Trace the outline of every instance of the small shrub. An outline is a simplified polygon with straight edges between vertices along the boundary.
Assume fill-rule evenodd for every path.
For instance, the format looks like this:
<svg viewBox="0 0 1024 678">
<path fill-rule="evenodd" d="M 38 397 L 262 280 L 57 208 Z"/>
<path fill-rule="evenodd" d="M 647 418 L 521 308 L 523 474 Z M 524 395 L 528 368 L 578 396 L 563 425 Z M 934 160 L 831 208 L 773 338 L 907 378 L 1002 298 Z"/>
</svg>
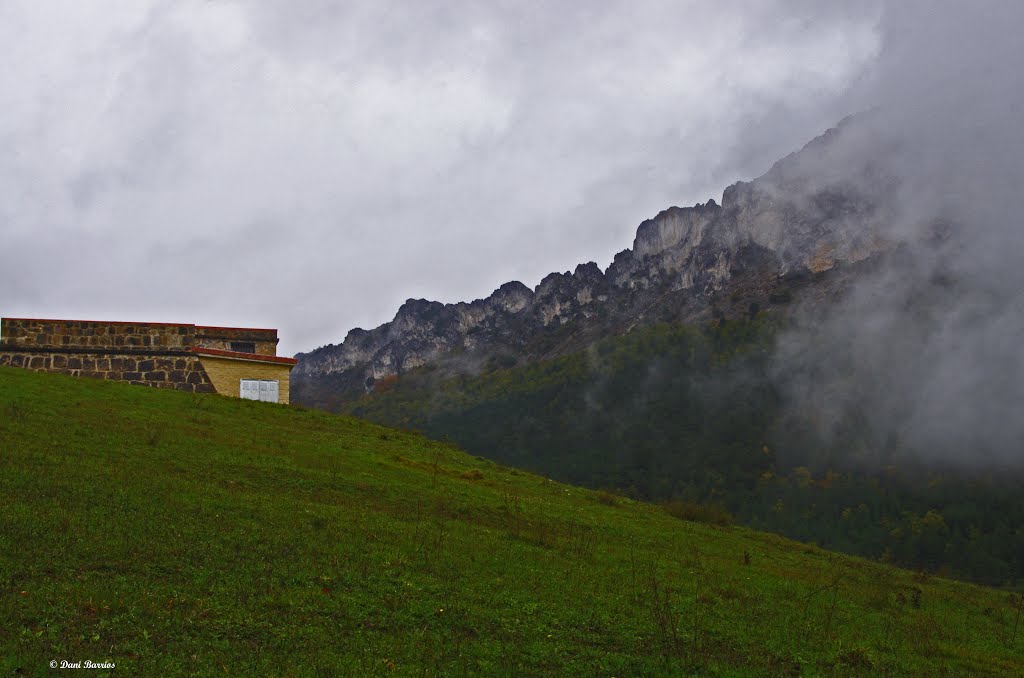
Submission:
<svg viewBox="0 0 1024 678">
<path fill-rule="evenodd" d="M 733 522 L 733 516 L 725 507 L 719 504 L 703 504 L 682 500 L 673 500 L 662 505 L 663 510 L 670 515 L 679 519 L 721 526 L 730 526 Z"/>
<path fill-rule="evenodd" d="M 8 417 L 12 420 L 20 421 L 24 419 L 26 412 L 19 402 L 14 401 L 7 404 L 7 409 Z"/>
<path fill-rule="evenodd" d="M 151 427 L 146 430 L 145 439 L 148 446 L 153 447 L 157 446 L 160 442 L 163 436 L 163 430 L 159 427 Z"/>
<path fill-rule="evenodd" d="M 840 652 L 837 657 L 838 661 L 854 669 L 869 670 L 873 668 L 873 662 L 865 649 L 861 648 L 854 648 L 844 652 Z"/>
<path fill-rule="evenodd" d="M 608 491 L 600 490 L 594 493 L 595 500 L 607 506 L 617 506 L 617 497 Z"/>
<path fill-rule="evenodd" d="M 1012 646 L 1016 644 L 1017 633 L 1020 626 L 1021 616 L 1021 612 L 1024 611 L 1024 592 L 1011 599 L 1016 607 L 1016 616 L 1012 636 L 1009 644 Z"/>
<path fill-rule="evenodd" d="M 484 476 L 483 476 L 482 472 L 476 469 L 464 471 L 460 476 L 462 479 L 471 480 L 482 480 Z"/>
<path fill-rule="evenodd" d="M 374 393 L 383 393 L 392 390 L 398 381 L 398 375 L 388 375 L 380 379 L 374 381 L 370 386 Z"/>
</svg>

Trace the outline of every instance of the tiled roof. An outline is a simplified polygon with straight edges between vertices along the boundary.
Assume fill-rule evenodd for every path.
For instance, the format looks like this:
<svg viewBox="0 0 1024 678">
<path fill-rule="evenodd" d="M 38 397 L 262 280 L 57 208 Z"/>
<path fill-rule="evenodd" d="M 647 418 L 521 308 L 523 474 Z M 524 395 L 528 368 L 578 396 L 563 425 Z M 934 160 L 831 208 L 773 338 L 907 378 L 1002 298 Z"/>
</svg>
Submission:
<svg viewBox="0 0 1024 678">
<path fill-rule="evenodd" d="M 211 326 L 196 325 L 196 329 L 199 331 L 208 330 L 219 330 L 242 331 L 271 332 L 277 332 L 277 329 L 245 327 L 233 327 Z"/>
</svg>

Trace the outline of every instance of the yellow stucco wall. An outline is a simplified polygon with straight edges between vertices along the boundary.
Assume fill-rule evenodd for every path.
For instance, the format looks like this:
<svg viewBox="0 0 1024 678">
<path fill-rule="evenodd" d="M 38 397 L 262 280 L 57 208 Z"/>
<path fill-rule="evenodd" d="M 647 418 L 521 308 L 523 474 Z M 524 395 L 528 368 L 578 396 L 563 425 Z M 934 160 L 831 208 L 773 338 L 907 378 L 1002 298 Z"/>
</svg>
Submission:
<svg viewBox="0 0 1024 678">
<path fill-rule="evenodd" d="M 259 362 L 207 356 L 201 356 L 201 362 L 218 393 L 234 397 L 240 397 L 240 379 L 255 379 L 278 380 L 280 403 L 289 404 L 289 381 L 291 365 Z"/>
</svg>

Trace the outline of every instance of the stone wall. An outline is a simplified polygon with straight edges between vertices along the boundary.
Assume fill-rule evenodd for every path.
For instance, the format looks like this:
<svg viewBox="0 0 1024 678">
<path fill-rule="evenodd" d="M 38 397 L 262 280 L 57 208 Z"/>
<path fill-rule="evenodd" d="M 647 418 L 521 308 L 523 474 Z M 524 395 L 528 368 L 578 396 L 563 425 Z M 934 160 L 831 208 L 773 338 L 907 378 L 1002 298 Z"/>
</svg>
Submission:
<svg viewBox="0 0 1024 678">
<path fill-rule="evenodd" d="M 0 345 L 9 350 L 20 348 L 70 348 L 93 349 L 129 348 L 138 349 L 146 348 L 187 350 L 196 343 L 196 326 L 187 324 L 141 323 L 3 318 L 0 322 Z"/>
<path fill-rule="evenodd" d="M 0 365 L 45 371 L 195 392 L 216 392 L 199 358 L 189 350 L 196 342 L 195 325 L 181 324 L 114 322 L 3 318 L 0 322 Z"/>
<path fill-rule="evenodd" d="M 21 348 L 13 351 L 5 344 L 0 344 L 0 366 L 20 367 L 38 371 L 56 372 L 70 375 L 126 382 L 134 384 L 194 392 L 213 393 L 215 389 L 198 357 L 193 354 L 169 351 L 155 352 L 137 352 L 109 351 L 91 352 L 74 349 Z"/>
<path fill-rule="evenodd" d="M 289 365 L 257 361 L 256 355 L 265 360 L 276 355 L 277 331 L 268 329 L 215 327 L 182 324 L 2 318 L 0 322 L 0 366 L 9 366 L 196 392 L 220 392 L 238 397 L 240 378 L 278 379 L 281 402 L 288 402 Z M 255 354 L 250 360 L 201 357 L 193 351 L 201 348 Z"/>
<path fill-rule="evenodd" d="M 278 339 L 276 330 L 269 329 L 239 328 L 230 328 L 203 326 L 196 326 L 196 345 L 208 348 L 231 351 L 239 351 L 237 344 L 242 343 L 253 344 L 253 352 L 258 355 L 275 356 Z"/>
</svg>

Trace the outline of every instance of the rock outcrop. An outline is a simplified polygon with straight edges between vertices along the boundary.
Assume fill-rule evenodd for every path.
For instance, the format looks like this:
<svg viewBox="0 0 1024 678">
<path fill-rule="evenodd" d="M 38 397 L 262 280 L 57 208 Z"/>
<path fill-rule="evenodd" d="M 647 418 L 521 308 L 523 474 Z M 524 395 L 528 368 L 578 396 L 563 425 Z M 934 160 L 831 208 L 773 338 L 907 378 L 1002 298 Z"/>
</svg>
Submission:
<svg viewBox="0 0 1024 678">
<path fill-rule="evenodd" d="M 485 299 L 452 304 L 409 299 L 391 321 L 372 330 L 353 329 L 343 342 L 299 355 L 292 379 L 300 398 L 305 384 L 328 375 L 347 375 L 349 382 L 371 386 L 376 380 L 431 363 L 460 361 L 473 366 L 502 351 L 522 360 L 551 356 L 609 333 L 627 331 L 641 321 L 698 318 L 726 298 L 742 312 L 766 302 L 788 278 L 823 273 L 843 264 L 853 264 L 891 247 L 883 228 L 895 217 L 897 181 L 861 153 L 861 124 L 848 118 L 753 181 L 736 183 L 724 190 L 721 206 L 712 200 L 686 208 L 672 207 L 639 225 L 632 247 L 619 253 L 605 272 L 592 262 L 577 266 L 573 272 L 549 274 L 532 290 L 519 282 L 508 282 Z"/>
</svg>

